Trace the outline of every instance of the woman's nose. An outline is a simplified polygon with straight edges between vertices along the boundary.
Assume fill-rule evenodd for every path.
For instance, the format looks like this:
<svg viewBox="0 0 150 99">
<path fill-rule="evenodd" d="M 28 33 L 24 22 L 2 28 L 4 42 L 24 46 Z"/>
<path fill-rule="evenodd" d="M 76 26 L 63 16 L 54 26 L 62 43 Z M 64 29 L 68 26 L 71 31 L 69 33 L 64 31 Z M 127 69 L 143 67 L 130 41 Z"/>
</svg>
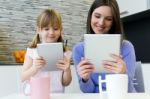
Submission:
<svg viewBox="0 0 150 99">
<path fill-rule="evenodd" d="M 104 18 L 100 18 L 98 22 L 100 25 L 104 25 Z"/>
</svg>

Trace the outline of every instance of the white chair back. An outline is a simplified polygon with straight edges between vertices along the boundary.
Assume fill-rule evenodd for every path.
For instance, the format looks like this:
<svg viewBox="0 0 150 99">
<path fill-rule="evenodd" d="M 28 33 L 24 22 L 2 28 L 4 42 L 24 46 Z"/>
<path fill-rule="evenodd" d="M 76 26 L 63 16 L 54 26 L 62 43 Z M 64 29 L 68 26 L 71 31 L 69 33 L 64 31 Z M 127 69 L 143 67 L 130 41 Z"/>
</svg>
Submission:
<svg viewBox="0 0 150 99">
<path fill-rule="evenodd" d="M 136 90 L 136 91 L 142 93 L 140 92 L 145 92 L 144 83 L 142 70 L 141 63 L 139 60 L 137 63 L 136 61 L 136 67 L 135 74 L 133 82 L 134 86 Z"/>
</svg>

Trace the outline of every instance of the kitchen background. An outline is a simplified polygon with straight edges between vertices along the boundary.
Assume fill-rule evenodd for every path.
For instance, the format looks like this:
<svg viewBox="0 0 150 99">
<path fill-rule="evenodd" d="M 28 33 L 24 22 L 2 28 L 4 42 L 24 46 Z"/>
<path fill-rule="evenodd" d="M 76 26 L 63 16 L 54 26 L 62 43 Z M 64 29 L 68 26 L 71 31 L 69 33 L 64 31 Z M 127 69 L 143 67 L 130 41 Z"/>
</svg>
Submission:
<svg viewBox="0 0 150 99">
<path fill-rule="evenodd" d="M 0 0 L 0 64 L 16 64 L 15 58 L 14 57 L 12 53 L 16 50 L 26 50 L 28 44 L 32 39 L 35 34 L 35 25 L 36 19 L 39 14 L 43 9 L 48 8 L 53 8 L 57 10 L 61 13 L 62 17 L 64 31 L 63 32 L 63 36 L 65 40 L 68 40 L 68 47 L 71 49 L 74 44 L 82 40 L 83 35 L 85 32 L 85 27 L 86 19 L 89 8 L 89 7 L 93 1 L 93 0 L 44 0 Z"/>
<path fill-rule="evenodd" d="M 32 39 L 35 34 L 35 24 L 37 16 L 40 14 L 43 9 L 49 8 L 53 8 L 57 10 L 61 13 L 62 17 L 64 31 L 63 29 L 63 36 L 64 40 L 68 40 L 68 46 L 71 50 L 73 46 L 74 45 L 83 40 L 83 34 L 86 33 L 86 22 L 88 11 L 90 7 L 91 3 L 95 0 L 0 0 L 0 64 L 17 64 L 13 53 L 17 50 L 26 50 L 27 46 Z M 137 61 L 141 61 L 145 63 L 149 63 L 150 61 L 149 53 L 150 47 L 147 43 L 149 43 L 150 41 L 150 32 L 149 34 L 150 28 L 149 29 L 150 19 L 150 0 L 138 0 L 117 0 L 118 4 L 119 4 L 121 16 L 123 20 L 125 32 L 127 37 L 133 44 L 135 48 L 136 55 Z M 19 53 L 25 53 L 23 51 Z M 14 55 L 18 56 L 18 53 Z"/>
<path fill-rule="evenodd" d="M 28 44 L 34 36 L 35 32 L 35 21 L 37 16 L 43 9 L 48 8 L 53 8 L 57 9 L 61 13 L 63 21 L 64 31 L 63 30 L 65 40 L 68 40 L 68 45 L 70 49 L 77 42 L 81 41 L 85 32 L 85 27 L 87 14 L 89 7 L 94 0 L 0 0 L 0 79 L 0 83 L 1 81 L 0 88 L 0 97 L 3 96 L 18 92 L 20 92 L 20 86 L 21 82 L 20 78 L 21 72 L 21 64 L 18 65 L 15 61 L 14 56 L 13 58 L 12 53 L 16 50 L 25 50 Z M 142 67 L 144 80 L 145 92 L 150 93 L 150 82 L 149 78 L 150 72 L 149 73 L 150 67 L 150 45 L 149 47 L 150 39 L 150 12 L 149 7 L 150 9 L 150 0 L 117 0 L 120 5 L 120 11 L 123 15 L 120 16 L 126 16 L 123 19 L 125 23 L 125 27 L 127 31 L 124 32 L 128 34 L 128 38 L 130 38 L 136 49 L 136 54 L 142 62 L 149 62 L 147 63 L 142 63 Z M 73 80 L 71 86 L 71 91 L 68 87 L 68 92 L 78 92 L 78 86 L 74 85 L 79 83 L 75 79 L 76 73 L 73 66 L 71 66 L 72 70 L 74 74 L 72 75 Z M 8 82 L 12 82 L 9 85 Z M 147 58 L 143 60 L 142 58 Z"/>
</svg>

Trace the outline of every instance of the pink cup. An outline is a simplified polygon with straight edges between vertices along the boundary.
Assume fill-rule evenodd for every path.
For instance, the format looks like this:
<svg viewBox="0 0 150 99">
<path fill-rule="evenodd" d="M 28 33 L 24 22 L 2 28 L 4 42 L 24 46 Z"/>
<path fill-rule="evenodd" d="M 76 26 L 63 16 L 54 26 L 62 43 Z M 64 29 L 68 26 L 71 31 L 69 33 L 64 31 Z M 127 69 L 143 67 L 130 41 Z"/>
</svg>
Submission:
<svg viewBox="0 0 150 99">
<path fill-rule="evenodd" d="M 30 91 L 31 92 L 27 93 L 24 92 L 25 95 L 30 96 L 31 96 L 31 99 L 49 99 L 50 87 L 50 76 L 49 76 L 47 72 L 47 74 L 45 73 L 41 73 L 33 77 L 31 77 L 29 82 L 30 86 Z"/>
</svg>

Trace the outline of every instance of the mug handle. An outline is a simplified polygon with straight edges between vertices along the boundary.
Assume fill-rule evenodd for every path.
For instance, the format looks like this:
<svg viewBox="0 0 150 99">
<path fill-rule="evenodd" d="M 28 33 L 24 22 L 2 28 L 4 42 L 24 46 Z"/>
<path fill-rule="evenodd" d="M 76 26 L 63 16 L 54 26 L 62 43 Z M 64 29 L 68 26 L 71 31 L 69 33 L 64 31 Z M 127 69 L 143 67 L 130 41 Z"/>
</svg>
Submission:
<svg viewBox="0 0 150 99">
<path fill-rule="evenodd" d="M 31 94 L 31 92 L 30 80 L 26 80 L 28 81 L 23 82 L 23 88 L 22 86 L 23 92 L 23 94 L 27 96 L 30 96 Z M 29 91 L 25 91 L 27 87 L 28 84 L 30 87 L 29 86 Z"/>
<path fill-rule="evenodd" d="M 106 89 L 104 92 L 102 89 L 102 83 L 104 83 L 105 82 L 106 84 L 106 80 L 102 80 L 101 78 L 103 77 L 99 76 L 99 93 L 102 94 L 103 94 L 107 92 Z"/>
</svg>

